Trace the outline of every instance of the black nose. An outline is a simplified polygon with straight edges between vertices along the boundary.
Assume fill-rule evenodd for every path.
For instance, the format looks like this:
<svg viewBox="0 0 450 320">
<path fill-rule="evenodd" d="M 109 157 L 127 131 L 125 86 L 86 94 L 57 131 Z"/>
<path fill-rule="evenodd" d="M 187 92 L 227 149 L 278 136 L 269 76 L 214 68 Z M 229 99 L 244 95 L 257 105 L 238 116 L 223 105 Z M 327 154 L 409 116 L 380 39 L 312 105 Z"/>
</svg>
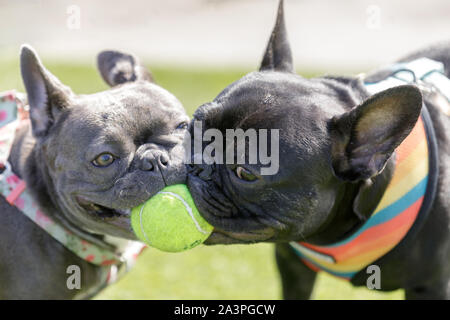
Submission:
<svg viewBox="0 0 450 320">
<path fill-rule="evenodd" d="M 168 166 L 170 162 L 168 155 L 163 152 L 164 151 L 158 150 L 148 150 L 143 153 L 141 160 L 141 167 L 140 165 L 141 170 L 146 171 L 152 171 L 158 168 L 162 170 Z"/>
</svg>

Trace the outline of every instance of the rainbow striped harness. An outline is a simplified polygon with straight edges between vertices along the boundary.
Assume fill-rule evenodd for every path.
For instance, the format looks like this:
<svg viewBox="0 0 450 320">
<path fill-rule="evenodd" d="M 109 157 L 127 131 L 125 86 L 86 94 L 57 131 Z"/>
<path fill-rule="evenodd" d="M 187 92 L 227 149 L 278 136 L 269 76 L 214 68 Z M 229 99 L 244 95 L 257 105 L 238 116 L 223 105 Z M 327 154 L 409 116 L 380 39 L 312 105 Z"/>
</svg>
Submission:
<svg viewBox="0 0 450 320">
<path fill-rule="evenodd" d="M 341 278 L 349 280 L 357 273 L 389 252 L 401 242 L 407 234 L 415 234 L 424 220 L 430 208 L 434 198 L 438 174 L 437 155 L 437 149 L 433 127 L 426 108 L 424 104 L 421 116 L 410 134 L 396 150 L 395 167 L 393 176 L 380 202 L 368 220 L 356 231 L 346 238 L 334 244 L 317 246 L 304 242 L 291 242 L 290 244 L 297 254 L 308 267 L 315 271 L 324 271 Z M 365 82 L 366 90 L 372 94 L 394 86 L 410 83 L 424 84 L 440 91 L 450 100 L 450 81 L 444 74 L 443 64 L 426 58 L 422 58 L 405 64 L 397 64 L 391 67 L 391 74 L 387 79 L 374 83 Z"/>
</svg>

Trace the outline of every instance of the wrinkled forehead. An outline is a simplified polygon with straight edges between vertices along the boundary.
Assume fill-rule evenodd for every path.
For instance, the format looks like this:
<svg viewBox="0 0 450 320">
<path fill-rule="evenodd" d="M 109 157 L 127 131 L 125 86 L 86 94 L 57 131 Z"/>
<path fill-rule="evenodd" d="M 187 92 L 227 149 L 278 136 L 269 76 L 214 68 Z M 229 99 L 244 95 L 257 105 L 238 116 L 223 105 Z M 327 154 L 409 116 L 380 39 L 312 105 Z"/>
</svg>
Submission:
<svg viewBox="0 0 450 320">
<path fill-rule="evenodd" d="M 324 81 L 309 80 L 289 74 L 270 72 L 253 73 L 232 84 L 226 89 L 212 102 L 201 107 L 196 113 L 196 118 L 204 121 L 204 129 L 217 129 L 224 133 L 229 129 L 257 129 L 258 134 L 263 129 L 268 129 L 268 133 L 271 137 L 273 130 L 278 130 L 278 140 L 279 154 L 288 156 L 279 156 L 280 164 L 290 167 L 297 167 L 306 166 L 322 155 L 327 152 L 327 145 L 329 138 L 328 123 L 331 118 L 344 110 L 334 88 Z M 271 138 L 266 138 L 269 143 L 268 150 L 272 148 Z"/>
<path fill-rule="evenodd" d="M 306 127 L 321 121 L 325 121 L 342 110 L 339 106 L 336 90 L 326 82 L 305 79 L 292 74 L 273 72 L 255 72 L 244 77 L 228 87 L 212 102 L 199 109 L 195 115 L 199 118 L 205 120 L 208 126 L 215 126 L 231 128 L 273 128 L 296 129 L 300 124 Z"/>
<path fill-rule="evenodd" d="M 183 107 L 174 95 L 161 87 L 146 81 L 138 81 L 140 82 L 127 83 L 118 87 L 94 94 L 79 96 L 75 104 L 81 106 L 87 106 L 100 112 L 108 112 L 112 110 L 120 111 L 125 109 L 129 112 L 136 112 L 152 110 L 157 112 L 168 113 L 178 110 L 184 113 Z"/>
<path fill-rule="evenodd" d="M 158 132 L 162 134 L 169 134 L 175 124 L 181 121 L 187 121 L 188 118 L 180 102 L 171 94 L 158 86 L 148 83 L 126 85 L 96 94 L 80 96 L 76 98 L 73 105 L 65 115 L 66 119 L 63 123 L 63 130 L 68 133 L 88 139 L 93 136 L 97 136 L 101 131 L 103 136 L 135 136 L 144 133 Z"/>
</svg>

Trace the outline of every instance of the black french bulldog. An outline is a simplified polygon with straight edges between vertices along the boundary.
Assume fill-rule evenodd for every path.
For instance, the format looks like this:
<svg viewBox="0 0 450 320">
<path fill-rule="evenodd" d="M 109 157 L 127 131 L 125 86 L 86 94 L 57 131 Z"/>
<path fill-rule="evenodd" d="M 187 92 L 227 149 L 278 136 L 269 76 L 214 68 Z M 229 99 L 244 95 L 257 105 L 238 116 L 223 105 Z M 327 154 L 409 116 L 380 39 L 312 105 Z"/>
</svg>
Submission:
<svg viewBox="0 0 450 320">
<path fill-rule="evenodd" d="M 371 97 L 359 77 L 324 77 L 305 79 L 295 74 L 283 16 L 283 1 L 281 0 L 276 24 L 267 47 L 260 70 L 249 74 L 229 86 L 211 102 L 201 106 L 194 114 L 194 120 L 201 121 L 203 131 L 214 127 L 225 134 L 226 129 L 279 129 L 279 172 L 274 175 L 260 175 L 261 164 L 202 164 L 189 166 L 188 184 L 199 212 L 216 228 L 205 244 L 253 243 L 265 241 L 276 243 L 276 257 L 282 280 L 284 298 L 289 299 L 306 299 L 310 297 L 317 274 L 303 263 L 287 242 L 303 240 L 316 245 L 334 243 L 362 225 L 377 205 L 392 176 L 396 148 L 411 131 L 421 113 L 423 99 L 428 107 L 436 135 L 439 152 L 439 175 L 436 194 L 430 212 L 419 231 L 415 235 L 407 236 L 392 250 L 374 263 L 381 268 L 381 290 L 404 288 L 408 299 L 433 298 L 450 299 L 450 196 L 450 119 L 440 111 L 439 103 L 447 103 L 435 93 L 421 92 L 415 85 L 405 85 L 388 89 Z M 450 43 L 425 49 L 410 55 L 401 61 L 409 61 L 424 56 L 444 63 L 446 75 L 450 77 Z M 353 285 L 366 285 L 367 273 L 363 269 L 351 279 Z"/>
<path fill-rule="evenodd" d="M 21 51 L 20 59 L 22 75 L 28 97 L 31 120 L 20 128 L 13 144 L 9 160 L 15 173 L 25 180 L 30 191 L 43 212 L 82 238 L 90 241 L 103 248 L 111 248 L 111 242 L 105 240 L 108 236 L 136 240 L 130 226 L 130 209 L 146 200 L 166 185 L 185 182 L 184 150 L 182 144 L 189 120 L 181 103 L 169 92 L 153 83 L 151 75 L 134 56 L 114 51 L 104 51 L 98 57 L 98 67 L 103 78 L 112 88 L 102 92 L 86 95 L 77 95 L 64 85 L 43 66 L 33 49 L 25 45 Z M 0 299 L 57 299 L 84 298 L 90 296 L 101 280 L 101 268 L 81 259 L 68 250 L 20 212 L 0 197 Z M 81 268 L 81 290 L 69 290 L 66 284 L 67 276 L 66 267 L 74 264 Z"/>
</svg>

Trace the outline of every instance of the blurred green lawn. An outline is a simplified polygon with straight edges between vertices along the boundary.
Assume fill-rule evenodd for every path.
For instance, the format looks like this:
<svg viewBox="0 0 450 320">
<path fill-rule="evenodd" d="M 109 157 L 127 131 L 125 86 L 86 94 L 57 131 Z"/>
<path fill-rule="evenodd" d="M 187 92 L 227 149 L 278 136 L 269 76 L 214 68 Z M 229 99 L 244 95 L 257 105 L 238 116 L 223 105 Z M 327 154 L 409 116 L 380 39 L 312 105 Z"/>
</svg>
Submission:
<svg viewBox="0 0 450 320">
<path fill-rule="evenodd" d="M 273 246 L 268 243 L 248 246 L 242 245 L 228 246 L 198 247 L 188 252 L 173 254 L 165 253 L 149 248 L 140 258 L 136 267 L 117 283 L 109 287 L 99 295 L 97 299 L 281 299 L 281 288 L 273 254 Z M 159 67 L 151 68 L 156 80 L 159 84 L 173 93 L 182 101 L 190 115 L 199 105 L 212 99 L 227 85 L 244 75 L 248 70 L 219 69 L 215 70 L 198 70 L 171 66 Z M 53 62 L 43 59 L 46 66 L 64 83 L 68 85 L 77 93 L 93 93 L 107 88 L 96 71 L 93 63 L 82 64 L 78 63 Z M 390 293 L 375 292 L 364 288 L 355 289 L 346 282 L 321 273 L 313 295 L 314 299 L 401 299 L 405 296 L 401 290 Z M 0 56 L 0 92 L 10 89 L 24 90 L 20 77 L 18 58 Z"/>
</svg>

